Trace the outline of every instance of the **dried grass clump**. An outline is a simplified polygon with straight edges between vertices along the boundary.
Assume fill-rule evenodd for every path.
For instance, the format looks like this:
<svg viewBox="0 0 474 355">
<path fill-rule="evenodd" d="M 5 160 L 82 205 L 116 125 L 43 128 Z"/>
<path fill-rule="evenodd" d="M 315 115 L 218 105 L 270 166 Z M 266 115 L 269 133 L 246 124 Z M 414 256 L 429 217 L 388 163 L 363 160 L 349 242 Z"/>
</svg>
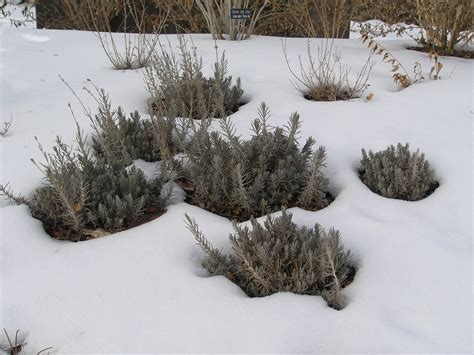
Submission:
<svg viewBox="0 0 474 355">
<path fill-rule="evenodd" d="M 16 203 L 23 203 L 28 205 L 34 217 L 42 221 L 45 229 L 53 238 L 76 241 L 86 240 L 106 235 L 129 228 L 161 215 L 169 195 L 162 192 L 165 177 L 161 176 L 148 181 L 141 170 L 128 165 L 129 161 L 118 154 L 110 154 L 102 151 L 91 153 L 85 138 L 77 125 L 76 147 L 68 145 L 58 137 L 52 153 L 47 153 L 39 143 L 39 147 L 44 157 L 44 163 L 33 162 L 43 173 L 46 184 L 36 190 L 33 198 L 29 200 L 21 196 L 15 196 L 7 185 L 0 185 L 0 193 Z"/>
<path fill-rule="evenodd" d="M 296 112 L 291 115 L 288 126 L 272 129 L 268 123 L 269 111 L 265 104 L 261 104 L 258 117 L 252 124 L 253 136 L 248 140 L 243 140 L 237 135 L 231 122 L 226 119 L 220 121 L 221 133 L 210 130 L 210 119 L 200 122 L 192 121 L 190 138 L 183 143 L 184 160 L 174 161 L 178 181 L 187 193 L 187 198 L 190 203 L 222 216 L 239 220 L 247 220 L 252 216 L 261 216 L 281 209 L 282 206 L 297 206 L 310 210 L 316 210 L 326 207 L 332 200 L 332 196 L 327 192 L 328 180 L 322 173 L 326 158 L 325 149 L 321 147 L 315 152 L 311 151 L 315 140 L 309 138 L 301 149 L 297 141 L 301 126 L 299 116 Z"/>
<path fill-rule="evenodd" d="M 322 296 L 333 309 L 341 310 L 346 304 L 346 300 L 341 290 L 353 281 L 356 270 L 356 262 L 350 251 L 345 250 L 340 240 L 340 234 L 337 230 L 331 229 L 327 232 L 317 223 L 314 228 L 298 227 L 292 220 L 292 215 L 283 208 L 282 215 L 274 218 L 268 216 L 262 227 L 255 219 L 251 219 L 252 229 L 239 226 L 235 221 L 233 225 L 235 233 L 229 237 L 232 247 L 232 254 L 224 254 L 221 250 L 214 248 L 210 242 L 205 238 L 195 221 L 186 215 L 187 225 L 199 245 L 206 255 L 203 266 L 211 275 L 223 275 L 239 286 L 249 297 L 263 297 L 279 292 L 292 292 L 298 294 Z"/>
<path fill-rule="evenodd" d="M 424 198 L 431 194 L 440 184 L 434 178 L 434 172 L 431 168 L 423 153 L 420 154 L 418 149 L 414 154 L 410 152 L 408 143 L 404 145 L 399 143 L 395 148 L 392 144 L 386 150 L 374 153 L 371 151 L 367 152 L 362 148 L 362 156 L 360 172 L 360 176 L 363 182 L 374 192 L 385 197 L 412 201 L 416 201 Z"/>
<path fill-rule="evenodd" d="M 313 55 L 309 40 L 307 46 L 307 50 L 308 64 L 304 64 L 299 55 L 299 74 L 291 67 L 287 52 L 286 45 L 283 43 L 283 52 L 290 72 L 294 78 L 294 84 L 307 100 L 322 101 L 329 101 L 346 100 L 354 98 L 361 97 L 368 86 L 369 75 L 374 64 L 370 55 L 361 70 L 354 79 L 350 78 L 351 69 L 347 64 L 343 64 L 341 53 L 334 46 L 334 41 L 323 40 L 317 50 L 317 58 Z"/>
<path fill-rule="evenodd" d="M 158 42 L 158 36 L 166 22 L 169 11 L 152 6 L 151 0 L 59 0 L 55 2 L 43 0 L 38 3 L 38 19 L 40 26 L 45 26 L 51 28 L 59 28 L 78 29 L 92 31 L 99 41 L 107 57 L 115 69 L 137 69 L 147 65 L 153 53 Z"/>
<path fill-rule="evenodd" d="M 228 68 L 228 63 L 224 52 L 219 59 L 216 47 L 216 61 L 214 65 L 214 75 L 208 78 L 204 77 L 202 70 L 202 59 L 197 56 L 196 48 L 189 50 L 186 42 L 183 36 L 178 36 L 179 42 L 179 55 L 175 54 L 169 42 L 168 49 L 161 45 L 161 52 L 153 57 L 152 65 L 144 69 L 146 86 L 151 95 L 150 106 L 152 112 L 160 109 L 162 105 L 167 106 L 166 110 L 174 110 L 177 116 L 198 119 L 203 119 L 213 117 L 225 117 L 237 111 L 241 103 L 240 99 L 243 93 L 240 82 L 238 77 L 234 86 L 232 82 L 232 76 L 227 76 Z"/>
<path fill-rule="evenodd" d="M 122 38 L 120 42 L 117 41 L 117 37 L 112 33 L 111 22 L 107 8 L 103 7 L 96 8 L 90 0 L 85 0 L 88 4 L 92 19 L 94 33 L 99 40 L 102 48 L 115 69 L 138 69 L 148 65 L 157 45 L 160 33 L 166 19 L 166 15 L 162 15 L 161 22 L 153 28 L 152 33 L 147 33 L 146 19 L 148 16 L 148 3 L 144 0 L 122 0 L 123 18 L 124 16 Z M 100 31 L 102 26 L 106 28 L 105 32 Z"/>
</svg>

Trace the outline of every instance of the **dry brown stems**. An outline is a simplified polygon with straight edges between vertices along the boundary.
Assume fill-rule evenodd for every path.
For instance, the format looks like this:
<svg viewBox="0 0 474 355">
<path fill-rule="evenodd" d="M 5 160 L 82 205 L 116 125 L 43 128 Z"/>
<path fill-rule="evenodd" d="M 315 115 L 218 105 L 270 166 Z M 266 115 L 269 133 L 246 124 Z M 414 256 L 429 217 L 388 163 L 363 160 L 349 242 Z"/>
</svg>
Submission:
<svg viewBox="0 0 474 355">
<path fill-rule="evenodd" d="M 147 27 L 148 5 L 146 0 L 122 0 L 118 2 L 107 0 L 85 0 L 80 3 L 73 0 L 63 0 L 68 4 L 69 8 L 68 12 L 72 12 L 76 7 L 78 20 L 90 29 L 99 40 L 102 48 L 115 69 L 137 69 L 147 65 L 155 49 L 158 42 L 159 35 L 165 23 L 168 13 L 163 13 L 158 17 L 161 19 L 158 25 L 154 26 L 152 33 L 147 33 Z M 113 33 L 111 22 L 113 17 L 117 14 L 118 6 L 123 16 L 122 33 Z M 82 8 L 86 6 L 87 12 Z"/>
<path fill-rule="evenodd" d="M 368 80 L 374 63 L 371 59 L 371 54 L 367 59 L 361 70 L 357 74 L 354 81 L 350 79 L 351 68 L 342 62 L 342 55 L 334 45 L 334 40 L 323 39 L 317 49 L 317 55 L 315 56 L 312 51 L 310 41 L 307 42 L 307 64 L 303 63 L 301 55 L 298 57 L 299 67 L 298 73 L 291 67 L 286 47 L 286 43 L 282 41 L 283 53 L 289 69 L 294 79 L 293 83 L 298 90 L 304 94 L 305 98 L 316 101 L 328 101 L 345 100 L 362 96 L 363 93 L 368 86 Z"/>
</svg>

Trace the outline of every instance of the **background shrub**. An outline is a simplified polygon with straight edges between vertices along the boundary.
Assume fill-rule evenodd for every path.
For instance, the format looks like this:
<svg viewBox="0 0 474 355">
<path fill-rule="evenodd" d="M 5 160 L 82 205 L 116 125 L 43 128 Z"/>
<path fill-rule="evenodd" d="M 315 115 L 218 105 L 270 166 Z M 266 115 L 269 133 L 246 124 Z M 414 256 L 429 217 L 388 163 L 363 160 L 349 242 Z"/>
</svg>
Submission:
<svg viewBox="0 0 474 355">
<path fill-rule="evenodd" d="M 359 0 L 247 0 L 243 1 L 227 0 L 210 1 L 206 0 L 144 0 L 147 12 L 145 19 L 145 24 L 148 32 L 164 23 L 163 32 L 168 33 L 212 33 L 215 39 L 229 38 L 235 40 L 244 39 L 253 34 L 292 37 L 348 37 L 349 21 L 352 13 L 358 9 Z M 106 31 L 110 27 L 112 31 L 123 31 L 125 15 L 123 1 L 107 0 L 36 0 L 38 23 L 38 28 L 59 28 L 89 30 L 95 29 L 94 19 L 89 4 L 100 14 L 98 23 L 100 31 Z M 238 8 L 250 8 L 254 17 L 249 20 L 230 20 L 229 11 L 231 7 Z M 128 23 L 128 32 L 137 31 L 132 18 Z"/>
<path fill-rule="evenodd" d="M 152 0 L 155 6 L 159 9 L 160 13 L 168 13 L 166 24 L 163 32 L 172 34 L 175 33 L 208 33 L 207 25 L 205 20 L 196 4 L 196 0 L 182 0 L 178 1 L 174 0 Z"/>
<path fill-rule="evenodd" d="M 416 0 L 416 6 L 418 17 L 418 22 L 422 29 L 418 38 L 416 38 L 418 44 L 422 46 L 427 51 L 437 52 L 439 54 L 445 54 L 450 55 L 454 54 L 455 48 L 458 43 L 468 44 L 473 38 L 474 26 L 473 22 L 474 4 L 473 0 Z"/>
<path fill-rule="evenodd" d="M 294 22 L 299 23 L 305 34 L 305 37 L 328 38 L 349 38 L 350 22 L 354 9 L 356 8 L 360 0 L 291 0 L 286 2 L 290 9 L 290 14 Z"/>
<path fill-rule="evenodd" d="M 205 78 L 202 72 L 202 59 L 197 57 L 196 48 L 189 50 L 183 36 L 179 36 L 179 60 L 169 43 L 169 51 L 161 44 L 161 53 L 154 56 L 152 64 L 144 70 L 147 88 L 151 95 L 151 110 L 154 111 L 162 105 L 166 105 L 168 111 L 172 108 L 177 116 L 199 119 L 214 117 L 224 117 L 237 111 L 240 104 L 240 99 L 243 93 L 240 84 L 240 78 L 236 79 L 236 84 L 232 86 L 232 76 L 227 76 L 228 63 L 224 52 L 214 65 L 214 77 Z"/>
<path fill-rule="evenodd" d="M 326 158 L 325 150 L 322 146 L 313 154 L 312 147 L 315 141 L 309 137 L 304 146 L 300 149 L 297 138 L 301 126 L 298 113 L 292 114 L 287 127 L 273 129 L 268 125 L 269 111 L 263 102 L 259 111 L 259 118 L 255 119 L 252 125 L 253 136 L 248 140 L 243 140 L 235 134 L 235 130 L 229 120 L 220 120 L 222 133 L 209 130 L 210 121 L 193 122 L 190 138 L 182 145 L 186 158 L 182 161 L 175 161 L 178 181 L 187 193 L 188 199 L 193 204 L 220 215 L 241 220 L 248 220 L 252 215 L 259 216 L 278 210 L 283 206 L 298 206 L 311 210 L 317 210 L 327 206 L 333 197 L 327 192 L 328 180 L 321 171 Z"/>
<path fill-rule="evenodd" d="M 434 173 L 425 157 L 423 153 L 420 154 L 418 149 L 414 154 L 410 152 L 408 143 L 404 145 L 398 143 L 397 147 L 389 146 L 386 150 L 374 153 L 371 151 L 367 152 L 362 148 L 362 156 L 360 172 L 360 176 L 363 182 L 374 192 L 385 197 L 413 201 L 419 200 L 429 195 L 438 187 L 438 183 L 434 178 Z"/>
<path fill-rule="evenodd" d="M 403 23 L 409 25 L 421 26 L 423 30 L 419 36 L 414 37 L 423 50 L 430 51 L 434 49 L 440 54 L 455 54 L 456 45 L 465 45 L 471 40 L 473 31 L 472 18 L 473 2 L 469 0 L 260 0 L 247 1 L 221 0 L 216 1 L 202 0 L 141 0 L 137 1 L 93 0 L 35 0 L 38 27 L 77 29 L 107 32 L 112 31 L 149 33 L 159 28 L 166 33 L 212 33 L 215 39 L 243 39 L 252 34 L 280 36 L 287 37 L 348 38 L 350 21 L 366 21 L 372 19 L 379 19 L 391 25 Z M 250 8 L 254 17 L 250 20 L 230 20 L 228 11 L 230 7 Z M 127 10 L 127 2 L 139 8 L 137 13 L 141 13 L 141 9 L 146 9 L 146 16 L 133 16 L 133 11 Z M 114 48 L 104 48 L 110 57 L 134 58 L 122 53 L 115 53 Z M 139 62 L 144 63 L 148 58 L 147 44 L 143 40 L 144 45 L 138 53 L 145 59 Z M 405 25 L 396 26 L 395 32 L 404 31 Z M 102 36 L 104 43 L 113 39 L 109 36 Z M 472 51 L 464 51 L 462 56 L 472 56 Z M 129 60 L 126 66 L 137 65 Z M 134 50 L 132 45 L 128 51 L 131 55 Z M 115 61 L 120 67 L 124 61 Z M 381 29 L 371 28 L 374 33 Z"/>
<path fill-rule="evenodd" d="M 235 40 L 248 38 L 253 33 L 263 35 L 277 35 L 287 37 L 329 36 L 348 37 L 350 15 L 360 0 L 290 0 L 256 0 L 248 1 L 222 0 L 214 1 L 202 0 L 198 1 L 190 0 L 143 0 L 147 10 L 145 21 L 147 32 L 164 24 L 163 33 L 212 33 L 215 39 L 229 38 Z M 95 29 L 94 19 L 89 4 L 101 15 L 98 23 L 100 31 L 107 31 L 109 27 L 114 31 L 123 31 L 125 15 L 124 7 L 122 1 L 108 0 L 37 0 L 37 7 L 38 27 L 90 30 Z M 254 17 L 249 20 L 231 20 L 229 14 L 231 7 L 238 8 L 250 8 Z M 128 32 L 138 31 L 131 18 L 128 25 Z"/>
<path fill-rule="evenodd" d="M 168 20 L 169 10 L 172 0 L 100 0 L 35 0 L 38 28 L 63 29 L 71 29 L 92 31 L 135 32 L 139 32 L 143 30 L 151 32 L 156 28 L 160 28 L 162 23 Z M 146 15 L 142 20 L 133 15 L 133 11 L 141 12 L 146 9 Z M 131 6 L 135 7 L 135 10 L 130 11 Z M 157 6 L 159 2 L 161 6 Z"/>
<path fill-rule="evenodd" d="M 202 264 L 211 275 L 223 275 L 241 287 L 249 297 L 261 297 L 270 295 L 277 292 L 290 292 L 309 295 L 320 295 L 327 301 L 329 306 L 341 310 L 345 305 L 345 300 L 340 290 L 352 282 L 356 269 L 356 263 L 350 251 L 345 251 L 340 240 L 340 233 L 332 228 L 327 232 L 317 224 L 313 228 L 299 227 L 292 221 L 292 215 L 283 209 L 281 216 L 273 218 L 268 216 L 262 227 L 255 219 L 251 219 L 252 229 L 238 226 L 234 221 L 233 225 L 235 233 L 229 237 L 232 245 L 232 254 L 226 255 L 212 246 L 199 229 L 195 221 L 186 215 L 187 225 L 201 248 L 207 254 Z"/>
<path fill-rule="evenodd" d="M 360 0 L 354 10 L 352 18 L 353 21 L 364 22 L 373 19 L 377 19 L 391 25 L 392 24 L 400 23 L 411 24 L 416 23 L 417 13 L 415 0 Z"/>
<path fill-rule="evenodd" d="M 375 24 L 365 24 L 361 31 L 372 37 L 382 35 L 390 32 L 400 34 L 404 33 L 412 38 L 418 45 L 418 49 L 427 52 L 436 53 L 440 55 L 456 55 L 466 57 L 473 57 L 472 50 L 463 50 L 472 41 L 474 30 L 472 19 L 474 8 L 473 0 L 403 0 L 399 1 L 385 0 L 363 0 L 357 10 L 354 20 L 363 21 L 375 18 L 391 25 L 387 27 L 385 23 Z M 418 35 L 413 34 L 415 29 L 419 29 Z"/>
<path fill-rule="evenodd" d="M 268 5 L 264 9 L 261 18 L 256 24 L 254 32 L 259 35 L 289 37 L 306 37 L 307 32 L 300 23 L 296 22 L 293 17 L 294 9 L 290 6 L 288 1 L 278 0 L 270 0 Z"/>
<path fill-rule="evenodd" d="M 243 0 L 199 0 L 195 2 L 206 22 L 209 32 L 212 33 L 214 39 L 242 40 L 248 38 L 253 34 L 254 28 L 269 0 L 261 0 L 255 1 Z M 251 19 L 231 19 L 231 9 L 236 8 L 251 9 Z"/>
</svg>

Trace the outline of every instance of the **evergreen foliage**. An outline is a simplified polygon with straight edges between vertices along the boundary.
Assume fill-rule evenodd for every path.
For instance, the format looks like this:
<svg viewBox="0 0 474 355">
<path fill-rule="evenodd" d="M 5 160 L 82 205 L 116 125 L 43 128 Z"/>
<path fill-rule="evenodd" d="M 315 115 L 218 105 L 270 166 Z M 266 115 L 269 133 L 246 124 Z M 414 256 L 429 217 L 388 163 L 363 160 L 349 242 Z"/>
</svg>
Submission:
<svg viewBox="0 0 474 355">
<path fill-rule="evenodd" d="M 161 54 L 157 54 L 153 57 L 152 64 L 144 70 L 147 88 L 151 95 L 151 111 L 162 105 L 174 108 L 176 116 L 200 119 L 215 117 L 224 117 L 233 113 L 238 110 L 243 92 L 239 77 L 236 81 L 236 85 L 232 85 L 232 76 L 227 76 L 228 68 L 228 63 L 224 53 L 215 61 L 213 77 L 205 78 L 202 72 L 202 59 L 197 56 L 196 47 L 192 51 L 188 50 L 184 37 L 179 36 L 179 60 L 169 44 L 169 51 L 161 44 Z"/>
<path fill-rule="evenodd" d="M 45 229 L 53 238 L 77 241 L 89 239 L 126 229 L 163 213 L 167 197 L 162 195 L 163 176 L 147 182 L 142 171 L 133 166 L 127 166 L 122 159 L 117 159 L 112 155 L 102 156 L 98 154 L 93 157 L 78 126 L 77 129 L 77 148 L 67 145 L 58 137 L 52 153 L 46 153 L 40 144 L 40 149 L 45 159 L 45 163 L 32 162 L 43 172 L 47 184 L 37 189 L 32 199 L 28 200 L 20 196 L 15 196 L 7 186 L 0 186 L 0 193 L 18 203 L 27 203 L 34 217 L 42 221 Z"/>
<path fill-rule="evenodd" d="M 269 126 L 269 110 L 263 102 L 259 111 L 259 118 L 254 120 L 252 126 L 253 136 L 248 140 L 243 140 L 235 134 L 235 129 L 228 119 L 220 120 L 221 133 L 209 130 L 210 120 L 191 124 L 192 135 L 182 148 L 186 157 L 186 162 L 175 161 L 179 181 L 186 192 L 191 203 L 217 214 L 240 220 L 246 220 L 253 216 L 258 217 L 281 209 L 282 206 L 297 206 L 311 210 L 317 210 L 325 207 L 331 202 L 331 197 L 327 190 L 329 182 L 321 170 L 325 163 L 326 156 L 324 146 L 313 152 L 312 147 L 316 141 L 309 137 L 301 149 L 297 141 L 301 126 L 298 113 L 292 113 L 287 127 L 274 129 Z"/>
<path fill-rule="evenodd" d="M 125 149 L 124 154 L 126 154 L 131 160 L 142 159 L 146 161 L 156 161 L 160 160 L 159 150 L 154 145 L 153 126 L 151 120 L 142 120 L 138 112 L 136 111 L 130 114 L 127 118 L 120 107 L 119 107 L 116 113 L 117 117 L 114 129 L 117 129 L 117 137 L 121 142 Z M 103 152 L 108 149 L 103 144 L 107 144 L 112 136 L 110 131 L 102 130 L 100 135 L 93 137 L 93 148 L 99 152 Z"/>
<path fill-rule="evenodd" d="M 92 145 L 97 155 L 114 160 L 120 160 L 127 165 L 131 164 L 133 160 L 140 159 L 147 161 L 157 161 L 161 159 L 161 153 L 155 131 L 164 129 L 167 143 L 171 147 L 173 144 L 171 139 L 172 125 L 163 126 L 158 128 L 154 123 L 153 115 L 149 120 L 143 120 L 137 111 L 130 113 L 128 118 L 120 107 L 116 110 L 112 109 L 110 99 L 103 89 L 97 90 L 97 96 L 93 95 L 97 102 L 99 107 L 98 112 L 94 117 L 90 116 L 95 134 L 92 138 Z"/>
<path fill-rule="evenodd" d="M 327 232 L 317 224 L 313 228 L 299 227 L 292 221 L 292 215 L 283 208 L 281 216 L 273 218 L 269 215 L 263 225 L 259 224 L 253 217 L 251 221 L 252 229 L 239 226 L 235 221 L 233 225 L 235 232 L 229 236 L 232 247 L 232 254 L 228 255 L 217 249 L 205 238 L 195 221 L 186 214 L 187 226 L 206 255 L 202 265 L 212 275 L 224 275 L 243 289 L 245 293 L 251 297 L 261 297 L 270 295 L 277 292 L 289 292 L 308 295 L 320 295 L 327 301 L 329 306 L 339 310 L 345 306 L 345 300 L 340 290 L 352 282 L 356 269 L 355 260 L 350 251 L 344 250 L 340 240 L 340 233 L 332 228 Z"/>
<path fill-rule="evenodd" d="M 395 148 L 392 144 L 386 150 L 374 153 L 371 151 L 367 152 L 362 148 L 362 156 L 360 174 L 362 181 L 374 192 L 385 197 L 412 201 L 416 201 L 424 198 L 430 194 L 438 187 L 438 183 L 434 178 L 434 172 L 430 167 L 429 162 L 425 160 L 425 155 L 418 150 L 414 153 L 410 152 L 408 142 L 404 146 L 399 142 Z"/>
</svg>

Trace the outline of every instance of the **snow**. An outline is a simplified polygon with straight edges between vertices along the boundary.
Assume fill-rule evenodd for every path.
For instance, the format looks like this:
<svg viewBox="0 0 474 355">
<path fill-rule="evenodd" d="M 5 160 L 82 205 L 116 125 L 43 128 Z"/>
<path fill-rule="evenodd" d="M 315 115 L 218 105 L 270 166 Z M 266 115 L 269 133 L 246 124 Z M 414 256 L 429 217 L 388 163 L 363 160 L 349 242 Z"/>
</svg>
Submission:
<svg viewBox="0 0 474 355">
<path fill-rule="evenodd" d="M 34 20 L 35 12 L 35 7 L 28 4 L 16 5 L 21 0 L 10 0 L 4 9 L 4 13 L 8 16 L 0 16 L 0 28 L 15 27 L 36 28 L 36 21 Z M 25 18 L 25 14 L 22 12 L 28 5 L 30 15 L 29 18 Z M 2 1 L 2 4 L 6 1 Z"/>
<path fill-rule="evenodd" d="M 232 230 L 230 221 L 193 206 L 176 197 L 162 217 L 130 230 L 78 244 L 50 239 L 25 206 L 13 206 L 2 200 L 0 211 L 1 235 L 1 302 L 0 325 L 12 333 L 17 329 L 28 332 L 26 351 L 34 352 L 51 345 L 56 353 L 256 352 L 377 353 L 425 352 L 472 353 L 472 68 L 472 62 L 466 59 L 442 57 L 442 81 L 425 80 L 400 92 L 391 79 L 390 67 L 377 57 L 367 93 L 375 94 L 372 100 L 357 99 L 346 102 L 309 102 L 289 82 L 290 75 L 283 56 L 280 37 L 256 37 L 240 42 L 218 41 L 219 50 L 226 50 L 231 75 L 241 78 L 247 104 L 231 117 L 242 137 L 250 137 L 250 124 L 263 100 L 272 111 L 271 125 L 284 125 L 292 111 L 299 111 L 303 123 L 301 143 L 310 135 L 328 150 L 327 172 L 336 201 L 317 213 L 291 208 L 296 224 L 311 226 L 317 223 L 341 230 L 344 245 L 357 254 L 361 265 L 353 283 L 343 291 L 351 300 L 343 311 L 334 311 L 319 297 L 282 293 L 263 298 L 250 299 L 237 286 L 223 277 L 208 277 L 200 264 L 203 256 L 183 221 L 185 212 L 195 218 L 213 245 L 229 250 L 228 235 Z M 57 134 L 70 144 L 75 136 L 75 124 L 67 105 L 69 101 L 84 132 L 91 133 L 89 123 L 76 99 L 57 76 L 61 75 L 89 107 L 96 108 L 92 99 L 81 89 L 89 79 L 109 92 L 114 105 L 121 105 L 127 112 L 137 109 L 145 117 L 147 94 L 141 71 L 117 71 L 112 68 L 94 36 L 88 32 L 23 29 L 0 28 L 1 80 L 1 121 L 14 117 L 8 137 L 0 137 L 1 163 L 0 183 L 10 182 L 17 193 L 29 196 L 42 183 L 41 174 L 28 159 L 42 160 L 34 136 L 49 151 Z M 358 179 L 357 170 L 361 148 L 379 150 L 398 142 L 407 142 L 424 152 L 436 171 L 440 186 L 429 198 L 416 202 L 387 199 L 374 194 Z M 384 46 L 410 70 L 419 61 L 427 75 L 431 65 L 427 54 L 404 49 L 414 43 L 408 39 L 385 39 Z M 357 39 L 335 41 L 354 73 L 365 63 L 369 50 Z M 207 75 L 215 58 L 214 42 L 209 35 L 193 35 L 193 40 L 203 58 Z M 289 58 L 295 66 L 299 54 L 305 54 L 306 39 L 287 39 Z M 150 178 L 155 164 L 138 162 Z M 168 36 L 172 43 L 177 44 L 175 36 Z M 311 42 L 315 49 L 319 39 Z"/>
</svg>

